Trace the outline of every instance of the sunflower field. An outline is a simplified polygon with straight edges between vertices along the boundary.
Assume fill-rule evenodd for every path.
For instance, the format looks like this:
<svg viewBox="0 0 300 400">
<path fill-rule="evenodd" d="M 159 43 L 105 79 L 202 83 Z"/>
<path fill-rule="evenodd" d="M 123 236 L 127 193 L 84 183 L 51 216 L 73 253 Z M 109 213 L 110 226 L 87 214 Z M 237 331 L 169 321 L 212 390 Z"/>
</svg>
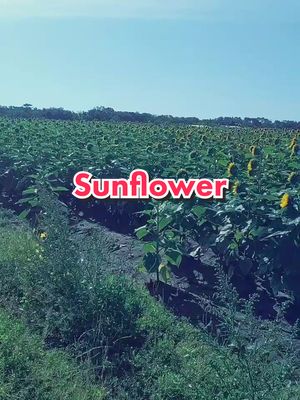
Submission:
<svg viewBox="0 0 300 400">
<path fill-rule="evenodd" d="M 158 279 L 167 279 L 172 265 L 180 268 L 182 257 L 190 252 L 188 244 L 191 240 L 201 247 L 210 248 L 217 255 L 220 264 L 230 276 L 242 276 L 264 286 L 274 296 L 288 296 L 300 307 L 300 135 L 299 131 L 229 127 L 217 127 L 95 122 L 26 120 L 14 120 L 2 118 L 0 122 L 0 182 L 1 202 L 6 206 L 16 209 L 21 216 L 34 222 L 43 208 L 39 195 L 40 191 L 45 189 L 55 194 L 75 211 L 79 206 L 71 196 L 73 175 L 80 170 L 90 171 L 96 178 L 127 178 L 132 170 L 138 168 L 146 170 L 152 178 L 230 178 L 231 187 L 223 201 L 205 201 L 197 199 L 155 202 L 111 201 L 105 205 L 105 211 L 108 216 L 121 224 L 128 224 L 128 232 L 135 230 L 137 237 L 145 243 L 144 267 L 150 272 L 156 271 Z M 97 213 L 102 205 L 96 200 L 85 201 L 85 212 L 97 219 Z M 126 215 L 126 219 L 117 219 L 121 215 Z"/>
</svg>

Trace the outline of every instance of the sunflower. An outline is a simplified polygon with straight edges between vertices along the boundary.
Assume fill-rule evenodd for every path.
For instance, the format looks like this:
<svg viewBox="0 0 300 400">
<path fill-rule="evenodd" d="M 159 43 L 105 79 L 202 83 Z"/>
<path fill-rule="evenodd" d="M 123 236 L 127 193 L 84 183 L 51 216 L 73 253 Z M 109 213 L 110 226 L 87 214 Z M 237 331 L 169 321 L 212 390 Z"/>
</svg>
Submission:
<svg viewBox="0 0 300 400">
<path fill-rule="evenodd" d="M 176 175 L 177 179 L 188 179 L 188 171 L 184 169 L 180 169 L 178 170 Z"/>
<path fill-rule="evenodd" d="M 291 156 L 299 154 L 298 153 L 299 149 L 299 145 L 296 143 L 295 143 L 292 148 L 291 155 Z"/>
<path fill-rule="evenodd" d="M 227 169 L 228 174 L 229 178 L 231 176 L 235 176 L 237 172 L 237 170 L 236 166 L 234 162 L 230 162 Z"/>
<path fill-rule="evenodd" d="M 239 191 L 240 183 L 238 180 L 236 180 L 233 185 L 232 188 L 232 193 L 235 195 L 237 195 Z"/>
<path fill-rule="evenodd" d="M 295 137 L 293 138 L 292 139 L 290 143 L 289 148 L 292 149 L 297 143 L 297 138 Z"/>
<path fill-rule="evenodd" d="M 198 151 L 194 150 L 192 151 L 191 151 L 189 155 L 189 159 L 192 160 L 196 158 L 197 156 L 197 152 Z"/>
<path fill-rule="evenodd" d="M 280 206 L 281 208 L 285 208 L 289 205 L 290 201 L 290 197 L 288 193 L 285 193 L 282 197 L 280 202 Z"/>
<path fill-rule="evenodd" d="M 41 238 L 39 239 L 45 240 L 46 239 L 48 235 L 47 232 L 41 232 L 39 236 Z"/>
<path fill-rule="evenodd" d="M 252 159 L 248 162 L 247 169 L 249 175 L 250 177 L 253 173 L 253 171 L 255 167 L 255 161 L 256 160 Z"/>
<path fill-rule="evenodd" d="M 295 172 L 291 172 L 288 177 L 288 182 L 291 183 L 295 183 L 295 182 L 297 178 L 297 173 Z"/>
<path fill-rule="evenodd" d="M 258 149 L 256 145 L 252 145 L 251 147 L 250 145 L 250 151 L 252 155 L 253 156 L 257 156 L 258 154 Z"/>
</svg>

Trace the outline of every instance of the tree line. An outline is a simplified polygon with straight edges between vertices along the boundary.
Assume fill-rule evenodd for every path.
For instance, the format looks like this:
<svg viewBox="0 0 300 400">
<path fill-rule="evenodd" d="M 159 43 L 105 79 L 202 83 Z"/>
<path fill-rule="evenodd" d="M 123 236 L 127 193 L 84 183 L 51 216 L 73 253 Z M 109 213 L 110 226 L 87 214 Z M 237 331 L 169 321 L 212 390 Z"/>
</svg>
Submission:
<svg viewBox="0 0 300 400">
<path fill-rule="evenodd" d="M 277 120 L 273 121 L 265 118 L 233 117 L 220 117 L 212 119 L 200 119 L 196 117 L 177 117 L 170 115 L 154 115 L 149 113 L 145 113 L 122 111 L 117 111 L 110 107 L 96 107 L 87 111 L 77 112 L 53 107 L 40 109 L 35 107 L 27 103 L 21 106 L 0 106 L 0 117 L 33 119 L 68 120 L 99 121 L 124 122 L 141 122 L 139 123 L 175 124 L 218 126 L 249 127 L 258 128 L 273 128 L 300 129 L 300 121 L 295 121 L 285 120 L 281 121 Z"/>
</svg>

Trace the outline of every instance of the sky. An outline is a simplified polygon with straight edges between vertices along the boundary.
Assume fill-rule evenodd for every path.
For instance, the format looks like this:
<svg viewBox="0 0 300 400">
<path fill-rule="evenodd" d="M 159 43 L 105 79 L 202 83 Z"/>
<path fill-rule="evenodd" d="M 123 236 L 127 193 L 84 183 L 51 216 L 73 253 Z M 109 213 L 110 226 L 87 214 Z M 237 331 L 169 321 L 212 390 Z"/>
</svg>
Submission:
<svg viewBox="0 0 300 400">
<path fill-rule="evenodd" d="M 86 110 L 98 106 L 112 107 L 117 110 L 123 110 L 208 118 L 221 116 L 260 117 L 283 120 L 287 119 L 300 120 L 300 0 L 44 0 L 0 0 L 0 105 L 20 105 L 30 103 L 37 107 L 62 107 L 76 111 Z"/>
</svg>

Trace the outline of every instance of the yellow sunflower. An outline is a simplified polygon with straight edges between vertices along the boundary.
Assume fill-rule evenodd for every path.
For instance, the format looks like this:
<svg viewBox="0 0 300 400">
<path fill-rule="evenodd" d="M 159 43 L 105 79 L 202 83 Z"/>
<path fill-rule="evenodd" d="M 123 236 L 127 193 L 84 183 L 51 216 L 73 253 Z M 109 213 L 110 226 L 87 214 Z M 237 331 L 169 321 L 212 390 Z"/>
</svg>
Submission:
<svg viewBox="0 0 300 400">
<path fill-rule="evenodd" d="M 229 177 L 232 176 L 236 175 L 237 171 L 237 170 L 236 166 L 234 162 L 230 162 L 228 166 L 227 171 Z"/>
<path fill-rule="evenodd" d="M 288 206 L 290 202 L 290 197 L 288 193 L 285 193 L 282 197 L 280 202 L 280 206 L 281 208 L 285 208 L 288 207 Z"/>
</svg>

